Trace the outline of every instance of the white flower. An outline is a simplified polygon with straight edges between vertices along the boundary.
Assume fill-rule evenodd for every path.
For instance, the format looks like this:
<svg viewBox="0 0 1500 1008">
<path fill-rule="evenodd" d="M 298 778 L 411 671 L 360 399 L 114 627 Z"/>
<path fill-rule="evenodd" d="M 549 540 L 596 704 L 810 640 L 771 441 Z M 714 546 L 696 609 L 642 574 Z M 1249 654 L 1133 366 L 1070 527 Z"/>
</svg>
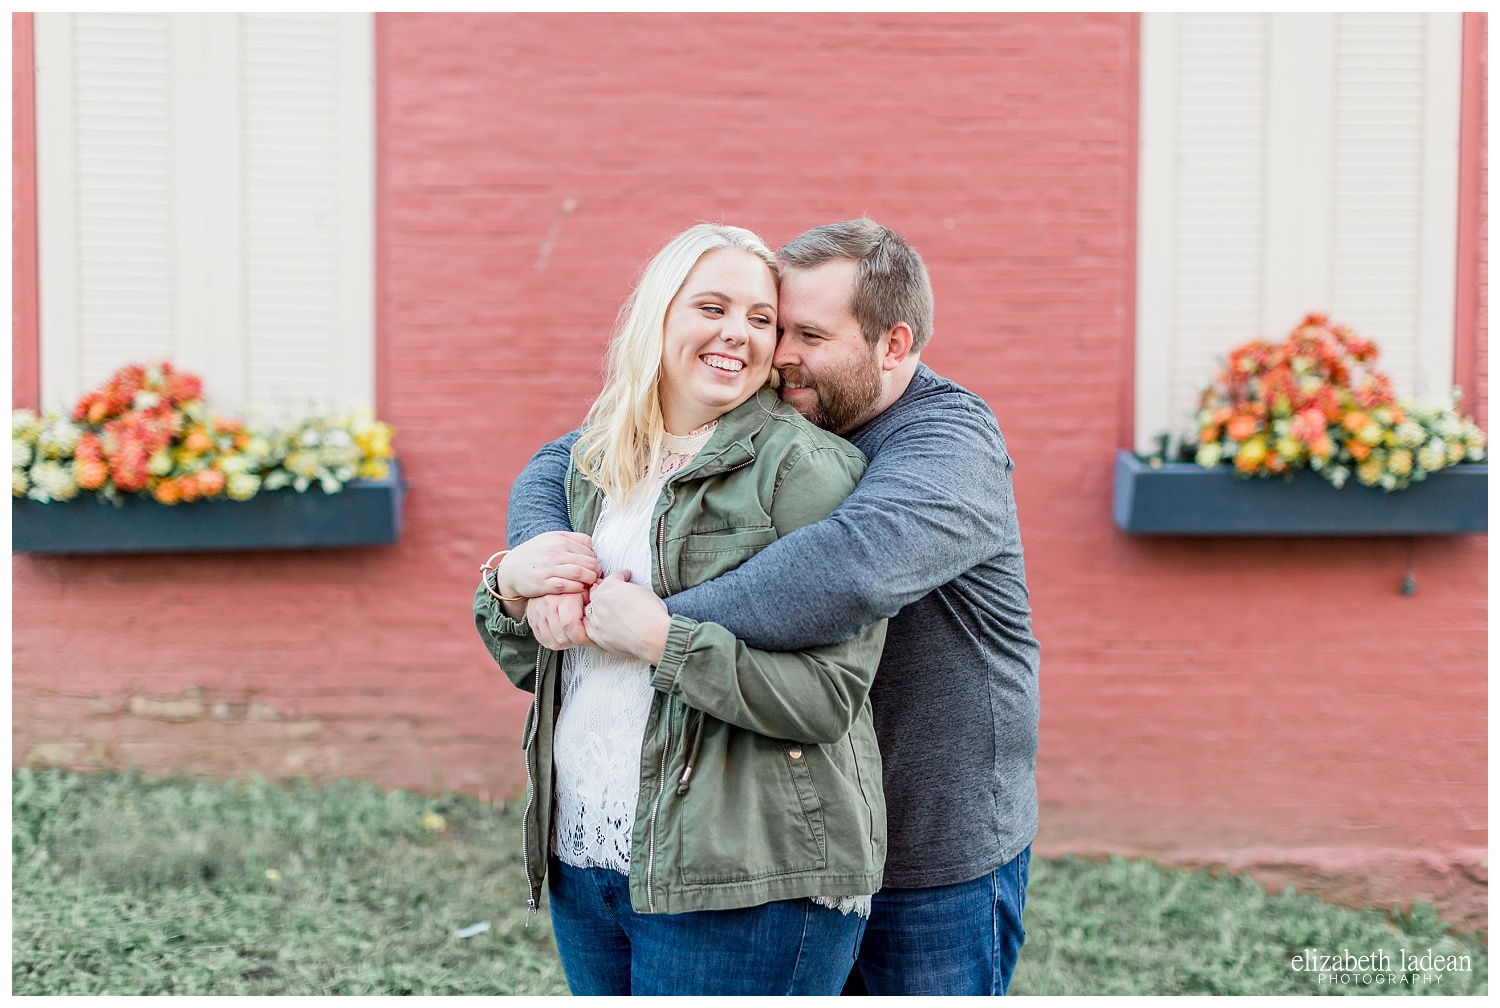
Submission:
<svg viewBox="0 0 1500 1008">
<path fill-rule="evenodd" d="M 30 470 L 29 476 L 33 485 L 28 495 L 42 502 L 53 500 L 68 500 L 76 496 L 79 490 L 74 475 L 72 463 L 62 463 L 48 460 L 39 463 Z"/>
<path fill-rule="evenodd" d="M 1395 436 L 1399 445 L 1406 448 L 1416 448 L 1426 440 L 1426 432 L 1422 425 L 1409 420 L 1395 427 Z"/>
<path fill-rule="evenodd" d="M 1445 413 L 1437 417 L 1433 425 L 1437 433 L 1446 440 L 1452 440 L 1463 438 L 1463 425 L 1459 418 L 1453 413 Z"/>
<path fill-rule="evenodd" d="M 12 446 L 12 461 L 13 469 L 24 469 L 30 465 L 34 456 L 34 451 L 31 442 L 13 437 Z"/>
<path fill-rule="evenodd" d="M 49 417 L 37 437 L 37 448 L 42 456 L 55 459 L 69 456 L 73 453 L 82 434 L 83 430 L 65 417 Z"/>
<path fill-rule="evenodd" d="M 139 409 L 148 409 L 156 407 L 161 401 L 161 397 L 158 393 L 143 389 L 136 393 L 132 400 L 132 407 Z"/>
<path fill-rule="evenodd" d="M 13 438 L 22 438 L 28 440 L 34 440 L 41 427 L 41 418 L 33 411 L 26 408 L 13 410 L 12 421 L 12 428 Z"/>
<path fill-rule="evenodd" d="M 1418 465 L 1423 469 L 1429 471 L 1435 471 L 1444 467 L 1447 463 L 1447 446 L 1441 439 L 1433 438 L 1420 448 L 1416 457 Z"/>
</svg>

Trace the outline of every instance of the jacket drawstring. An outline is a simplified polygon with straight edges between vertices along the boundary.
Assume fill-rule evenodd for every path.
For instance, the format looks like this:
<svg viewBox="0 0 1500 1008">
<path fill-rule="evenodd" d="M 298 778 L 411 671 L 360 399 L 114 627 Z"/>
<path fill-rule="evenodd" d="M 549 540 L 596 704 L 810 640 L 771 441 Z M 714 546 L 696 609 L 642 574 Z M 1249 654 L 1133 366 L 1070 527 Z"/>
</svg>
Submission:
<svg viewBox="0 0 1500 1008">
<path fill-rule="evenodd" d="M 702 722 L 704 715 L 701 711 L 692 708 L 690 725 L 685 727 L 687 737 L 684 747 L 685 768 L 680 778 L 676 793 L 680 796 L 686 794 L 690 788 L 692 778 L 697 761 L 702 735 Z"/>
</svg>

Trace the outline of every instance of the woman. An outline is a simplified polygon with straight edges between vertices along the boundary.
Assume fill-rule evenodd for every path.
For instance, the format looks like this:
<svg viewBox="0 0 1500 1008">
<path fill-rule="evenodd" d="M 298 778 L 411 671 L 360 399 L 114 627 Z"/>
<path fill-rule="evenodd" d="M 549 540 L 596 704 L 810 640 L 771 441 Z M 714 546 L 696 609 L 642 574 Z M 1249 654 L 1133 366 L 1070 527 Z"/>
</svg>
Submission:
<svg viewBox="0 0 1500 1008">
<path fill-rule="evenodd" d="M 717 625 L 670 616 L 659 598 L 729 571 L 779 536 L 826 516 L 853 488 L 865 464 L 853 446 L 810 425 L 767 388 L 776 339 L 777 266 L 765 244 L 743 229 L 701 223 L 675 238 L 646 266 L 609 349 L 604 388 L 588 414 L 565 484 L 574 532 L 589 534 L 603 579 L 589 590 L 586 629 L 597 646 L 557 651 L 556 596 L 537 597 L 593 581 L 587 562 L 538 571 L 521 549 L 503 556 L 475 594 L 475 621 L 492 654 L 515 684 L 535 694 L 525 733 L 529 796 L 523 826 L 524 860 L 534 908 L 548 868 L 553 931 L 574 994 L 838 994 L 854 958 L 869 895 L 879 888 L 885 848 L 880 762 L 866 699 L 883 643 L 884 621 L 851 641 L 789 654 L 751 649 Z M 528 616 L 551 630 L 539 644 Z"/>
</svg>

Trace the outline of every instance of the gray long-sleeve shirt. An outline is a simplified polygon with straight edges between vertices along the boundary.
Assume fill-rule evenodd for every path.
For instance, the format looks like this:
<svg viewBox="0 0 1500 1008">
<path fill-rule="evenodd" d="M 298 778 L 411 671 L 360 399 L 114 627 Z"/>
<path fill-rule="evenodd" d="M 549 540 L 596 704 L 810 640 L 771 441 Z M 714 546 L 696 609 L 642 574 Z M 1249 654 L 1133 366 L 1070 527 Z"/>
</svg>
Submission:
<svg viewBox="0 0 1500 1008">
<path fill-rule="evenodd" d="M 871 461 L 855 491 L 825 520 L 792 532 L 729 573 L 666 599 L 670 612 L 722 625 L 755 648 L 793 650 L 848 639 L 877 618 L 890 617 L 886 645 L 869 698 L 883 760 L 889 843 L 884 885 L 891 888 L 929 887 L 968 881 L 1008 862 L 1032 841 L 1038 822 L 1035 770 L 1039 717 L 1038 644 L 1032 635 L 1021 543 L 1010 476 L 1012 465 L 994 415 L 981 398 L 920 364 L 908 388 L 889 409 L 847 436 Z M 569 528 L 562 485 L 576 431 L 540 449 L 511 490 L 506 537 L 513 546 L 544 532 Z"/>
</svg>

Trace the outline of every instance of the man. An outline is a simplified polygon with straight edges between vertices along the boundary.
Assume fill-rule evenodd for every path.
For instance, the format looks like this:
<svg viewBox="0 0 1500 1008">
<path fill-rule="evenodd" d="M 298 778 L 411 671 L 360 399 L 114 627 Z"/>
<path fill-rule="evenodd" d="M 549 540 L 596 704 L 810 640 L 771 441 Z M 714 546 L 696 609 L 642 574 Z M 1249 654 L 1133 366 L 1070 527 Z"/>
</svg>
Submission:
<svg viewBox="0 0 1500 1008">
<path fill-rule="evenodd" d="M 994 415 L 980 398 L 922 366 L 920 356 L 932 332 L 932 293 L 924 264 L 900 235 L 867 219 L 815 227 L 783 248 L 777 353 L 782 397 L 811 421 L 850 439 L 871 461 L 855 492 L 828 518 L 783 537 L 725 576 L 665 599 L 670 613 L 718 623 L 756 648 L 792 650 L 845 640 L 876 619 L 890 617 L 886 647 L 869 697 L 883 760 L 889 843 L 885 872 L 846 994 L 1005 994 L 1025 932 L 1021 923 L 1031 842 L 1037 827 L 1038 644 L 1033 638 L 1008 455 Z M 575 432 L 541 449 L 512 488 L 507 528 L 510 544 L 568 528 L 562 482 Z M 557 647 L 586 642 L 580 598 L 568 617 L 552 617 Z M 540 558 L 578 553 L 582 537 L 554 535 L 527 545 Z"/>
</svg>

